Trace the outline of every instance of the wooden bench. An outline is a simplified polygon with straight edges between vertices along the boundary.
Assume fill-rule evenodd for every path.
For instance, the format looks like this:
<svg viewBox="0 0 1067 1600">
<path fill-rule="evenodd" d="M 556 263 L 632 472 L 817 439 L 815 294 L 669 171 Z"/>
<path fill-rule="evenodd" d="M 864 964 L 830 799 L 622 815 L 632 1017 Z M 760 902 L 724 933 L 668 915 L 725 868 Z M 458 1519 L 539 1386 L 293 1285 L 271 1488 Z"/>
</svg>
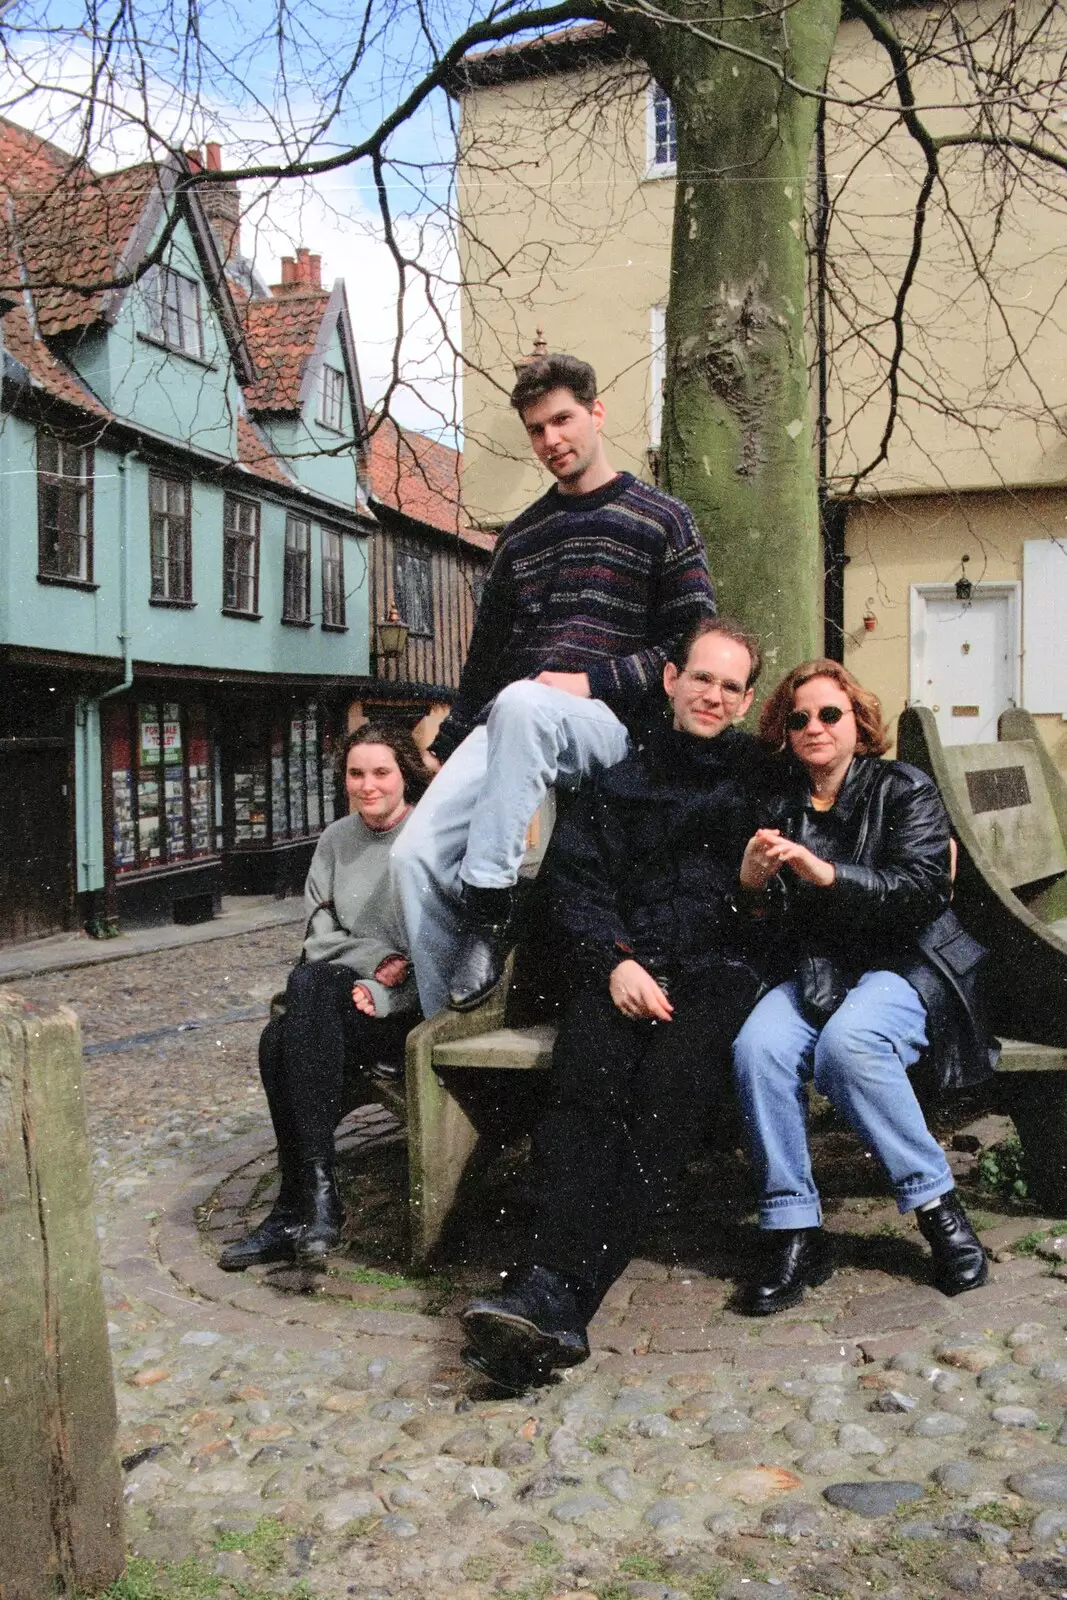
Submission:
<svg viewBox="0 0 1067 1600">
<path fill-rule="evenodd" d="M 991 952 L 984 976 L 992 1026 L 1004 1044 L 997 1072 L 1004 1075 L 1004 1100 L 1023 1147 L 1031 1196 L 1047 1214 L 1067 1215 L 1067 786 L 1041 740 L 1030 713 L 1014 709 L 1000 716 L 997 743 L 943 746 L 931 711 L 912 706 L 901 715 L 898 733 L 899 756 L 930 774 L 938 784 L 959 845 L 955 905 L 965 925 Z"/>
</svg>

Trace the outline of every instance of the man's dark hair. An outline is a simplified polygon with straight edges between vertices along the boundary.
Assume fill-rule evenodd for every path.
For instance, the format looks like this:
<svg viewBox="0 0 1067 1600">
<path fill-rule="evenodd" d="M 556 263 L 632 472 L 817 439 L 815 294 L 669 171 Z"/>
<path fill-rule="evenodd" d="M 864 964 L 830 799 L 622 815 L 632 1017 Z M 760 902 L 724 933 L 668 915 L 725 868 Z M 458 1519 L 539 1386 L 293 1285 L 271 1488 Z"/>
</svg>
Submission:
<svg viewBox="0 0 1067 1600">
<path fill-rule="evenodd" d="M 597 380 L 593 367 L 575 357 L 564 354 L 549 354 L 533 360 L 522 369 L 510 397 L 511 406 L 522 415 L 525 409 L 554 389 L 561 388 L 569 390 L 580 404 L 590 410 L 597 397 Z"/>
<path fill-rule="evenodd" d="M 762 665 L 762 656 L 760 646 L 756 636 L 739 622 L 729 617 L 706 615 L 697 619 L 675 642 L 669 653 L 669 659 L 680 672 L 685 669 L 690 653 L 696 642 L 706 635 L 717 633 L 743 646 L 750 654 L 751 668 L 746 683 L 746 689 L 752 687 L 758 679 Z"/>
</svg>

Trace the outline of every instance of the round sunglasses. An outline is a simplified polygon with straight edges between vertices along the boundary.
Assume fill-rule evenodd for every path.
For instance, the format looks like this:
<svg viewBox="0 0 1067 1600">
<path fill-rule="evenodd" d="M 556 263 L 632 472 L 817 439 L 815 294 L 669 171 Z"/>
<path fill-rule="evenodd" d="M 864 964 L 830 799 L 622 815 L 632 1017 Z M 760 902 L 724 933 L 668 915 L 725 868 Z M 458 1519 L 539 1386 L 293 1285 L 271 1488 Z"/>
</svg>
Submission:
<svg viewBox="0 0 1067 1600">
<path fill-rule="evenodd" d="M 794 710 L 785 717 L 785 727 L 789 732 L 796 733 L 803 731 L 813 718 L 825 727 L 835 726 L 851 709 L 829 704 L 814 712 L 806 710 Z"/>
</svg>

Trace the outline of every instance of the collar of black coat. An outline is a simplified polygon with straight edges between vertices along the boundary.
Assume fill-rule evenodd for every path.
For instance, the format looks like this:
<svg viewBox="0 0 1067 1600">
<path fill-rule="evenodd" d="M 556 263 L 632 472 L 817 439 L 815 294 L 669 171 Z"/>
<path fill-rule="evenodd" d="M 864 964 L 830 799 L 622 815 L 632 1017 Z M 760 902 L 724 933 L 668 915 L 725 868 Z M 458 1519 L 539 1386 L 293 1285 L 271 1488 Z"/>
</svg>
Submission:
<svg viewBox="0 0 1067 1600">
<path fill-rule="evenodd" d="M 857 754 L 853 758 L 831 810 L 816 813 L 822 817 L 832 816 L 843 823 L 848 821 L 859 806 L 863 804 L 883 767 L 879 758 L 864 754 Z M 811 787 L 807 771 L 800 762 L 787 757 L 788 782 L 794 802 L 807 809 L 810 805 Z"/>
<path fill-rule="evenodd" d="M 683 781 L 688 772 L 696 781 L 706 781 L 708 777 L 736 768 L 741 763 L 751 761 L 756 744 L 753 736 L 733 726 L 710 738 L 692 734 L 673 728 L 668 708 L 664 716 L 653 722 L 642 739 L 638 741 L 637 752 L 648 768 L 659 774 Z"/>
</svg>

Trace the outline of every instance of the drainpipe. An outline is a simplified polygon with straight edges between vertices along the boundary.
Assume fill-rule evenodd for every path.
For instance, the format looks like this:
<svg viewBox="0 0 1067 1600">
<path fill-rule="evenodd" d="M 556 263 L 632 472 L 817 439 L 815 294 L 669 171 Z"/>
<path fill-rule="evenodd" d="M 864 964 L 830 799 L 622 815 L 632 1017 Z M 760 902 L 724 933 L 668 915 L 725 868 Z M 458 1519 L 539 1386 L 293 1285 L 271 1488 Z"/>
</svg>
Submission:
<svg viewBox="0 0 1067 1600">
<path fill-rule="evenodd" d="M 105 886 L 104 860 L 97 856 L 93 801 L 89 778 L 95 767 L 103 781 L 99 740 L 99 708 L 104 701 L 129 689 L 133 680 L 132 637 L 130 619 L 130 598 L 131 502 L 129 468 L 139 452 L 134 448 L 120 458 L 119 577 L 119 641 L 122 649 L 123 677 L 121 682 L 95 697 L 79 700 L 76 709 L 81 761 L 81 782 L 78 786 L 79 831 L 83 846 L 82 867 L 87 892 Z"/>
</svg>

